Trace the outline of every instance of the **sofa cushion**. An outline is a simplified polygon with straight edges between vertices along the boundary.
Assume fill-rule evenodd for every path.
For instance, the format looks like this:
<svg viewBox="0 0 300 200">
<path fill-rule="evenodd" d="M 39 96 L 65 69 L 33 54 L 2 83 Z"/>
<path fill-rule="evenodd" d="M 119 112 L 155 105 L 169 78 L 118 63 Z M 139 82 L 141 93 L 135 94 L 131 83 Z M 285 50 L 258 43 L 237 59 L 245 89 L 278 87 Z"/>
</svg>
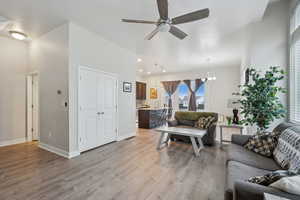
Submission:
<svg viewBox="0 0 300 200">
<path fill-rule="evenodd" d="M 288 177 L 283 178 L 276 182 L 271 185 L 271 187 L 273 187 L 279 189 L 279 190 L 287 192 L 291 194 L 300 195 L 300 175 L 296 176 Z"/>
<path fill-rule="evenodd" d="M 194 126 L 195 128 L 206 129 L 213 123 L 215 119 L 213 118 L 215 117 L 210 116 L 208 117 L 201 117 L 196 121 Z"/>
<path fill-rule="evenodd" d="M 274 157 L 276 161 L 282 168 L 286 169 L 290 169 L 296 172 L 300 172 L 300 128 L 299 126 L 295 126 L 293 127 L 288 128 L 280 135 L 279 139 L 278 144 L 274 152 Z"/>
<path fill-rule="evenodd" d="M 275 134 L 271 133 L 267 133 L 263 134 L 257 135 L 252 136 L 244 146 L 247 149 L 261 155 L 268 157 L 272 157 L 273 153 L 274 150 L 277 144 L 277 139 Z"/>
<path fill-rule="evenodd" d="M 265 186 L 268 186 L 274 183 L 282 178 L 287 177 L 295 176 L 298 175 L 294 173 L 286 170 L 276 170 L 278 171 L 273 171 L 269 173 L 262 176 L 258 176 L 250 177 L 248 180 L 248 182 L 257 184 Z"/>
<path fill-rule="evenodd" d="M 195 121 L 188 120 L 182 119 L 177 119 L 178 123 L 178 125 L 180 125 L 194 127 L 195 123 Z"/>
<path fill-rule="evenodd" d="M 239 162 L 233 161 L 229 161 L 227 167 L 227 176 L 225 192 L 226 199 L 232 199 L 234 188 L 234 183 L 237 181 L 245 181 L 249 179 L 251 177 L 257 176 L 261 176 L 265 174 L 269 173 L 272 171 L 256 168 Z"/>
<path fill-rule="evenodd" d="M 194 122 L 198 120 L 200 117 L 204 117 L 213 116 L 215 118 L 215 122 L 219 121 L 218 120 L 218 115 L 217 113 L 207 112 L 176 112 L 175 115 L 175 119 L 179 121 L 180 120 L 185 120 L 194 121 Z"/>
<path fill-rule="evenodd" d="M 234 144 L 232 144 L 228 146 L 227 155 L 228 156 L 227 159 L 228 161 L 232 160 L 233 161 L 237 161 L 254 167 L 267 170 L 277 170 L 281 169 L 273 159 L 262 156 L 246 149 L 242 146 Z"/>
</svg>

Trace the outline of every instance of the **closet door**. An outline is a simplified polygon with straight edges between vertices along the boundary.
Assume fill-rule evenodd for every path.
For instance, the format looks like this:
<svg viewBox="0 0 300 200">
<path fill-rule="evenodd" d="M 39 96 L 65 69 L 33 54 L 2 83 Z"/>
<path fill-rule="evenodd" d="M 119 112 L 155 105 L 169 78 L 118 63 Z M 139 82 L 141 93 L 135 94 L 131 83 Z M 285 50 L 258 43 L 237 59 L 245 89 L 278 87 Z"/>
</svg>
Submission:
<svg viewBox="0 0 300 200">
<path fill-rule="evenodd" d="M 116 126 L 116 91 L 117 81 L 115 78 L 108 75 L 102 75 L 104 74 L 100 75 L 101 82 L 99 82 L 98 89 L 99 109 L 100 107 L 99 113 L 101 113 L 100 116 L 99 127 L 100 127 L 103 139 L 103 144 L 106 144 L 116 140 L 117 133 Z"/>
<path fill-rule="evenodd" d="M 97 88 L 98 82 L 98 74 L 92 71 L 86 70 L 80 70 L 79 98 L 79 141 L 80 151 L 85 151 L 96 147 L 101 145 L 101 137 L 98 125 L 98 117 L 99 119 L 98 110 Z"/>
<path fill-rule="evenodd" d="M 80 70 L 79 97 L 79 103 L 80 107 L 79 116 L 79 140 L 80 152 L 85 151 L 102 145 L 116 140 L 117 135 L 116 124 L 116 115 L 117 109 L 116 104 L 117 80 L 115 77 L 107 75 L 103 73 L 95 71 L 84 70 Z"/>
</svg>

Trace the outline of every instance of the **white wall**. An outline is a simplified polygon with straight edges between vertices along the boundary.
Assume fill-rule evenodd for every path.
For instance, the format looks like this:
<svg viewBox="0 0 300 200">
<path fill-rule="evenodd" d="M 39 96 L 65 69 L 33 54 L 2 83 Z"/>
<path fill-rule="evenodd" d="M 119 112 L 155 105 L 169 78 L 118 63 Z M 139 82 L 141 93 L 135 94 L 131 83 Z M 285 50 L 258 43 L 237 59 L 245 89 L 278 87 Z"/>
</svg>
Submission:
<svg viewBox="0 0 300 200">
<path fill-rule="evenodd" d="M 146 78 L 147 82 L 147 103 L 154 107 L 157 105 L 162 106 L 164 97 L 165 91 L 162 86 L 161 81 L 185 80 L 186 79 L 194 80 L 198 78 L 203 78 L 207 76 L 208 71 L 216 76 L 218 80 L 212 81 L 208 81 L 205 86 L 205 111 L 214 112 L 226 115 L 232 115 L 232 109 L 227 108 L 228 99 L 233 98 L 232 93 L 239 90 L 238 86 L 240 83 L 240 66 L 239 65 L 235 66 L 221 66 L 213 68 L 201 69 L 192 72 L 178 73 L 168 74 L 164 75 L 152 76 Z M 151 100 L 149 97 L 149 91 L 151 87 L 158 89 L 159 100 Z M 178 99 L 173 98 L 173 104 L 174 106 L 178 105 Z"/>
<path fill-rule="evenodd" d="M 0 37 L 0 105 L 0 146 L 16 142 L 21 142 L 25 140 L 26 134 L 26 76 L 28 65 L 28 44 L 23 42 L 8 38 L 4 37 Z"/>
<path fill-rule="evenodd" d="M 246 48 L 241 68 L 242 74 L 247 67 L 251 67 L 259 70 L 264 72 L 271 66 L 279 66 L 288 72 L 288 43 L 289 21 L 289 2 L 282 0 L 278 2 L 271 3 L 266 10 L 263 20 L 259 22 L 252 24 L 247 27 L 249 34 L 249 42 Z M 283 104 L 287 107 L 287 95 L 283 93 L 280 97 Z M 285 80 L 279 83 L 279 85 L 288 88 L 288 77 Z M 271 127 L 271 129 L 279 123 L 284 120 L 277 120 Z"/>
<path fill-rule="evenodd" d="M 69 67 L 68 58 L 69 60 L 68 49 L 69 35 L 68 24 L 66 24 L 56 28 L 33 41 L 30 46 L 30 50 L 31 70 L 37 70 L 39 73 L 39 96 L 40 118 L 40 142 L 67 152 L 69 150 L 68 137 L 68 108 L 63 107 L 64 101 L 68 101 L 68 65 Z M 62 94 L 57 94 L 59 89 Z"/>
<path fill-rule="evenodd" d="M 131 136 L 135 134 L 135 108 L 136 104 L 135 99 L 135 92 L 131 93 L 124 93 L 122 90 L 124 81 L 131 82 L 134 84 L 136 79 L 136 55 L 122 48 L 111 42 L 104 39 L 100 36 L 81 27 L 73 23 L 70 23 L 70 58 L 69 56 L 70 64 L 70 89 L 69 87 L 70 95 L 70 152 L 78 150 L 77 114 L 77 90 L 78 86 L 77 83 L 78 66 L 85 66 L 117 74 L 119 78 L 118 105 L 119 118 L 118 129 L 120 138 Z M 132 90 L 135 90 L 134 86 Z"/>
</svg>

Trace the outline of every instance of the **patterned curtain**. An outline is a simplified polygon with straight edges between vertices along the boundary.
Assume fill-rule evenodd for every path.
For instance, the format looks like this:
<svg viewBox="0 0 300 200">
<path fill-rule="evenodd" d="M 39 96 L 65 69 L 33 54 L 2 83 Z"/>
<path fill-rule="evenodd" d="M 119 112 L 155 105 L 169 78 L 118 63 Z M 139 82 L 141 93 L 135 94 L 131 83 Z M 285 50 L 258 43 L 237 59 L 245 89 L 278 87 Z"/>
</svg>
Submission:
<svg viewBox="0 0 300 200">
<path fill-rule="evenodd" d="M 161 83 L 163 84 L 163 86 L 169 97 L 168 106 L 169 107 L 168 112 L 168 117 L 170 118 L 172 115 L 172 98 L 171 98 L 173 94 L 174 94 L 177 89 L 177 88 L 181 81 L 165 81 Z"/>
<path fill-rule="evenodd" d="M 195 87 L 194 91 L 192 90 L 191 85 L 191 80 L 184 80 L 184 83 L 188 86 L 189 90 L 191 93 L 191 95 L 189 101 L 189 111 L 195 111 L 197 110 L 196 99 L 196 93 L 198 90 L 204 83 L 201 79 L 196 79 L 195 82 Z"/>
</svg>

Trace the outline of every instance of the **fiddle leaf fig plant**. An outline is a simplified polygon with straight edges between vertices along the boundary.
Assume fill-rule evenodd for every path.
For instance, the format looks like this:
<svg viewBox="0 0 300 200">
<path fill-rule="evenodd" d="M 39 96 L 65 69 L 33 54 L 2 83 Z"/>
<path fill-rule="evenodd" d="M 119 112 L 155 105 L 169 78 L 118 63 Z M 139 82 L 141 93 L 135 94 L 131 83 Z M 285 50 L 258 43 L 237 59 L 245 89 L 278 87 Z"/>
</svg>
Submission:
<svg viewBox="0 0 300 200">
<path fill-rule="evenodd" d="M 263 74 L 261 74 L 256 70 L 252 68 L 249 69 L 250 82 L 240 86 L 242 90 L 241 94 L 242 98 L 239 101 L 241 105 L 241 113 L 243 116 L 242 124 L 247 125 L 256 125 L 258 129 L 258 132 L 262 132 L 269 128 L 270 124 L 276 119 L 285 118 L 286 111 L 284 107 L 280 101 L 279 94 L 286 93 L 286 89 L 277 85 L 278 82 L 284 79 L 285 74 L 284 70 L 283 70 L 278 67 L 271 67 Z"/>
</svg>

